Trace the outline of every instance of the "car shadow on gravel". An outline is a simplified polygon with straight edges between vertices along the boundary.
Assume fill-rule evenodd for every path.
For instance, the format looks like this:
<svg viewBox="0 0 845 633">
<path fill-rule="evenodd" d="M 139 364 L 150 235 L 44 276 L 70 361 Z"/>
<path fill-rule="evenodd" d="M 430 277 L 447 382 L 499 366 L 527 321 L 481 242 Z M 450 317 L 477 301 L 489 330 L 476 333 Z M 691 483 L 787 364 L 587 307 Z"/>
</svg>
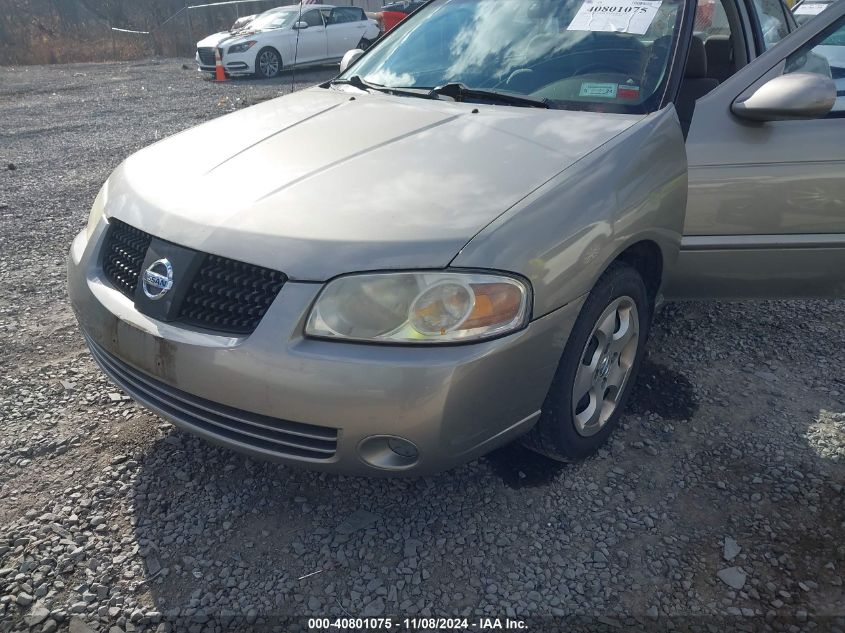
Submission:
<svg viewBox="0 0 845 633">
<path fill-rule="evenodd" d="M 299 69 L 287 69 L 282 71 L 275 77 L 270 79 L 247 76 L 227 77 L 226 82 L 235 87 L 247 85 L 289 87 L 297 83 L 315 84 L 324 82 L 336 76 L 339 72 L 339 64 L 330 64 L 313 66 Z M 208 72 L 208 76 L 202 76 L 203 80 L 212 83 L 216 83 L 212 74 Z"/>
<path fill-rule="evenodd" d="M 645 357 L 625 412 L 639 415 L 656 414 L 664 419 L 680 421 L 692 419 L 698 408 L 698 403 L 692 383 L 682 374 L 667 367 L 654 362 Z M 483 458 L 506 487 L 513 489 L 538 487 L 551 484 L 568 465 L 543 456 L 524 447 L 517 441 L 491 452 Z"/>
<path fill-rule="evenodd" d="M 569 464 L 553 460 L 537 453 L 523 446 L 518 442 L 513 442 L 488 454 L 483 458 L 490 466 L 495 475 L 500 478 L 505 486 L 512 489 L 518 489 L 544 486 L 554 481 L 557 477 Z"/>
<path fill-rule="evenodd" d="M 691 420 L 699 406 L 692 383 L 681 373 L 654 362 L 646 356 L 643 361 L 627 407 L 628 412 L 640 415 L 654 413 L 665 419 L 676 420 Z"/>
<path fill-rule="evenodd" d="M 141 459 L 131 494 L 133 525 L 145 566 L 146 587 L 157 609 L 169 618 L 203 614 L 203 605 L 212 604 L 242 614 L 251 612 L 286 614 L 306 611 L 310 584 L 341 586 L 375 558 L 381 568 L 394 567 L 413 554 L 422 536 L 446 530 L 453 533 L 479 521 L 478 512 L 493 501 L 497 492 L 489 469 L 477 461 L 438 476 L 412 479 L 390 479 L 353 477 L 309 471 L 256 460 L 216 446 L 174 429 L 153 444 Z M 256 586 L 266 591 L 262 604 L 255 603 Z M 462 498 L 460 508 L 448 507 L 444 500 Z M 408 521 L 418 517 L 410 535 Z"/>
</svg>

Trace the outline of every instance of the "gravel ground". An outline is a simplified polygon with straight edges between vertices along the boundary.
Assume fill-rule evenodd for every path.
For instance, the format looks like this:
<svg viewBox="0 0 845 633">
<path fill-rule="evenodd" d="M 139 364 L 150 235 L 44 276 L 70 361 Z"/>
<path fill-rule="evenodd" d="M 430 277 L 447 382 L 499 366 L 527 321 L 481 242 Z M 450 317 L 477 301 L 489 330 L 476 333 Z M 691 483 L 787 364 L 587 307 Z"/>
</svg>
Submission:
<svg viewBox="0 0 845 633">
<path fill-rule="evenodd" d="M 83 226 L 92 198 L 107 175 L 126 155 L 158 139 L 220 114 L 291 90 L 289 75 L 275 82 L 236 81 L 220 85 L 201 80 L 184 59 L 155 62 L 0 69 L 0 276 L 0 331 L 4 338 L 0 362 L 0 630 L 57 631 L 246 630 L 264 623 L 282 630 L 285 615 L 583 616 L 578 625 L 609 628 L 707 625 L 715 629 L 845 630 L 845 331 L 845 301 L 669 305 L 660 313 L 630 411 L 606 448 L 584 463 L 562 467 L 511 446 L 454 471 L 421 480 L 372 480 L 318 474 L 252 460 L 186 435 L 131 402 L 102 376 L 85 350 L 64 294 L 64 260 L 71 238 Z M 297 87 L 318 82 L 333 73 L 328 69 L 300 74 Z M 535 628 L 561 624 L 531 619 Z"/>
</svg>

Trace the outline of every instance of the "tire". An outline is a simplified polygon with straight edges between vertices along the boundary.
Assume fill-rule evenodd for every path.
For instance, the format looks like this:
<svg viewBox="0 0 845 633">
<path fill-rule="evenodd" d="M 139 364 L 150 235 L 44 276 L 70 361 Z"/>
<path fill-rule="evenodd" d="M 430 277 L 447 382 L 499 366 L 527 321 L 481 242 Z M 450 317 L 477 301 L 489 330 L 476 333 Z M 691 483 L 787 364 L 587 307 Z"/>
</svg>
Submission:
<svg viewBox="0 0 845 633">
<path fill-rule="evenodd" d="M 282 62 L 280 54 L 273 47 L 267 47 L 260 49 L 256 56 L 255 67 L 254 71 L 256 78 L 263 79 L 270 79 L 275 77 L 282 71 Z"/>
<path fill-rule="evenodd" d="M 560 461 L 575 461 L 583 459 L 595 452 L 606 440 L 618 423 L 637 376 L 644 352 L 653 308 L 642 277 L 633 267 L 615 261 L 600 278 L 585 301 L 568 340 L 545 401 L 539 421 L 522 439 L 523 444 L 539 453 Z"/>
</svg>

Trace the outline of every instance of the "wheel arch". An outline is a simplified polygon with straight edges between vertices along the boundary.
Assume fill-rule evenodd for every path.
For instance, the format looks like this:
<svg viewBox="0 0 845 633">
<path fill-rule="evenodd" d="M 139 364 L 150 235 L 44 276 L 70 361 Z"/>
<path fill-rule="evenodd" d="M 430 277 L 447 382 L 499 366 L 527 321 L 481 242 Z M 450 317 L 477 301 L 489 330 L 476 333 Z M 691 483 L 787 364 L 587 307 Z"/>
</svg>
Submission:
<svg viewBox="0 0 845 633">
<path fill-rule="evenodd" d="M 280 67 L 279 71 L 280 73 L 286 68 L 287 64 L 283 53 L 278 47 L 271 44 L 265 44 L 260 47 L 256 53 L 255 57 L 254 66 L 254 72 L 258 72 L 258 59 L 262 52 L 266 50 L 271 50 L 275 52 L 278 56 L 280 61 Z"/>
<path fill-rule="evenodd" d="M 645 284 L 652 307 L 656 302 L 663 283 L 665 267 L 665 259 L 663 251 L 656 241 L 649 239 L 641 239 L 628 246 L 617 255 L 611 262 L 622 262 L 637 270 Z"/>
</svg>

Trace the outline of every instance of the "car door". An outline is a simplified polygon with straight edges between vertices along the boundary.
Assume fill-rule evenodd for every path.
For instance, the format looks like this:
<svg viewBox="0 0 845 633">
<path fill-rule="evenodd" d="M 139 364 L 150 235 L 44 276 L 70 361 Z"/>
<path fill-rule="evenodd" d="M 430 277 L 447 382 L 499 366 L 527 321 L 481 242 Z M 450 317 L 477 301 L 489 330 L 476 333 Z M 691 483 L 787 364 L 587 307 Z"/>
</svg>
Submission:
<svg viewBox="0 0 845 633">
<path fill-rule="evenodd" d="M 307 24 L 307 28 L 298 29 L 298 40 L 295 45 L 297 64 L 316 62 L 327 58 L 327 36 L 325 23 L 321 11 L 317 9 L 303 11 L 300 21 Z"/>
<path fill-rule="evenodd" d="M 696 103 L 687 139 L 689 191 L 683 239 L 678 262 L 670 273 L 666 289 L 666 298 L 822 297 L 845 296 L 845 119 L 845 104 L 841 98 L 827 115 L 803 120 L 752 121 L 733 114 L 732 108 L 769 81 L 784 74 L 809 71 L 842 78 L 845 70 L 836 65 L 845 43 L 845 3 L 839 3 L 765 52 Z"/>
<path fill-rule="evenodd" d="M 341 58 L 347 51 L 357 48 L 367 29 L 368 23 L 362 9 L 355 7 L 336 7 L 331 10 L 327 22 L 327 35 L 328 57 L 332 59 Z"/>
</svg>

